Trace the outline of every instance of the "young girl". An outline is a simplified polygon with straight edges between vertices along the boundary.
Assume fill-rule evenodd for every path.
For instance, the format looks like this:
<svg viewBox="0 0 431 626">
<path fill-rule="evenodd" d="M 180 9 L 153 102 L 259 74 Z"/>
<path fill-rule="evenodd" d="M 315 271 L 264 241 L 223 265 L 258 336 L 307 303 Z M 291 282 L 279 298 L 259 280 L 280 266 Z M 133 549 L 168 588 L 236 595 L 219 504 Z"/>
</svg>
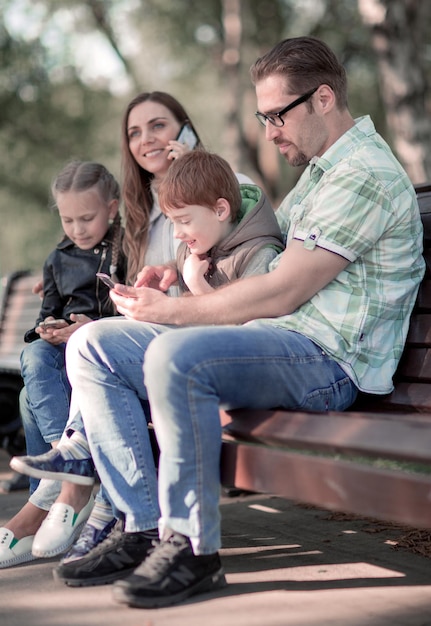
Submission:
<svg viewBox="0 0 431 626">
<path fill-rule="evenodd" d="M 28 422 L 24 421 L 27 446 L 27 451 L 34 450 L 42 454 L 58 443 L 68 416 L 71 391 L 65 369 L 65 340 L 57 335 L 57 328 L 68 326 L 69 335 L 83 322 L 115 314 L 107 288 L 96 276 L 96 272 L 105 271 L 121 280 L 125 277 L 124 255 L 121 251 L 122 233 L 120 216 L 118 212 L 120 197 L 119 185 L 111 173 L 100 163 L 72 161 L 63 168 L 53 182 L 51 190 L 64 230 L 64 237 L 48 257 L 43 267 L 43 279 L 44 293 L 40 313 L 35 327 L 26 333 L 25 339 L 29 344 L 23 351 L 21 357 L 22 375 L 25 387 L 25 398 L 33 417 L 31 432 L 28 431 Z M 30 492 L 34 491 L 39 482 L 32 479 L 30 483 Z"/>
</svg>

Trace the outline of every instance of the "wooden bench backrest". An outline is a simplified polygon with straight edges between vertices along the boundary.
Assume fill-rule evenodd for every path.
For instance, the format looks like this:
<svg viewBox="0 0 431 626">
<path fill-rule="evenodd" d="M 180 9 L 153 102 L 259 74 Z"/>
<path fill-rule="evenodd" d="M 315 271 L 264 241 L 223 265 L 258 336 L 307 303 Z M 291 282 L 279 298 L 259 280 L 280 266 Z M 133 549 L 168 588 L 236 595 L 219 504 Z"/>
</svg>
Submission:
<svg viewBox="0 0 431 626">
<path fill-rule="evenodd" d="M 2 287 L 3 295 L 0 322 L 0 373 L 20 374 L 20 354 L 24 346 L 24 335 L 26 331 L 33 327 L 40 311 L 41 303 L 39 296 L 32 293 L 32 288 L 41 277 L 27 272 L 17 272 L 5 278 Z"/>
</svg>

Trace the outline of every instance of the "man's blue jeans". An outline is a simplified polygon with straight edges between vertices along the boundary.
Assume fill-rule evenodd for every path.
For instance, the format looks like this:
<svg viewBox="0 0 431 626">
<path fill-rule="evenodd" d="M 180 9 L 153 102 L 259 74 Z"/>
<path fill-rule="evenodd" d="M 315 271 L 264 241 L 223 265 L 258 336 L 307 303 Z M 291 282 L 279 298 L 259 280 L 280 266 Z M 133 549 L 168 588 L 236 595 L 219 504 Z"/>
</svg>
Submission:
<svg viewBox="0 0 431 626">
<path fill-rule="evenodd" d="M 220 548 L 219 495 L 219 464 L 221 443 L 220 406 L 226 409 L 245 407 L 253 408 L 284 407 L 293 409 L 322 411 L 346 409 L 356 398 L 356 387 L 337 363 L 306 337 L 277 326 L 254 321 L 243 326 L 207 327 L 174 329 L 164 326 L 113 318 L 84 325 L 69 340 L 66 353 L 67 370 L 72 385 L 74 401 L 80 409 L 93 458 L 102 482 L 115 506 L 126 515 L 126 530 L 133 532 L 155 527 L 161 507 L 160 524 L 190 537 L 196 555 L 212 553 Z M 151 413 L 161 451 L 159 471 L 159 494 L 143 404 L 148 399 Z"/>
</svg>

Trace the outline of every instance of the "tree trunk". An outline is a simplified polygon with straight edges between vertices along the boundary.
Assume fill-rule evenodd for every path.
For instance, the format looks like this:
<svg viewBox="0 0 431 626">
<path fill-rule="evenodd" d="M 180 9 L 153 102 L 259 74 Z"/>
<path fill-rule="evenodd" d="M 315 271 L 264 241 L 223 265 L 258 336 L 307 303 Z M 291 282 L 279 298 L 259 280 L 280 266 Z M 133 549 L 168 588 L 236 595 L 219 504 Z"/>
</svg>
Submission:
<svg viewBox="0 0 431 626">
<path fill-rule="evenodd" d="M 241 123 L 239 117 L 241 109 L 240 78 L 239 68 L 240 64 L 240 54 L 242 27 L 241 12 L 241 0 L 222 0 L 222 20 L 224 39 L 224 49 L 222 55 L 223 74 L 226 78 L 226 117 L 227 121 L 224 132 L 227 158 L 234 170 L 238 171 L 241 162 L 240 145 L 240 131 Z"/>
<path fill-rule="evenodd" d="M 372 44 L 377 58 L 383 103 L 386 111 L 388 127 L 391 134 L 394 149 L 414 184 L 431 180 L 431 124 L 426 104 L 426 95 L 427 85 L 424 65 L 425 53 L 425 34 L 431 15 L 431 2 L 422 0 L 358 0 L 358 7 L 364 23 L 372 30 Z"/>
</svg>

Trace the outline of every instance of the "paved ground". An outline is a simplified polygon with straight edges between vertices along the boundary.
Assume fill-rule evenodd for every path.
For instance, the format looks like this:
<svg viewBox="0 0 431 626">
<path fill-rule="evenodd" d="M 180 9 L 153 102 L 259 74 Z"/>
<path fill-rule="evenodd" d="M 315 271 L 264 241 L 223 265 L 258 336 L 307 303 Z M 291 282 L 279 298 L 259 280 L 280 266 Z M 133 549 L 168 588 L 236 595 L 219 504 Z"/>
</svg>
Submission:
<svg viewBox="0 0 431 626">
<path fill-rule="evenodd" d="M 52 568 L 56 560 L 40 560 L 9 569 L 0 570 L 0 626 L 304 626 L 431 626 L 431 559 L 394 547 L 393 542 L 401 534 L 395 528 L 384 529 L 362 520 L 349 521 L 330 518 L 326 512 L 298 506 L 277 497 L 249 496 L 241 498 L 222 500 L 223 544 L 222 557 L 227 575 L 228 587 L 214 594 L 197 597 L 177 607 L 154 610 L 128 609 L 112 601 L 110 585 L 80 589 L 70 588 L 53 581 Z M 0 496 L 0 525 L 4 524 L 25 502 L 27 494 L 22 491 Z M 7 456 L 0 451 L 0 480 L 8 475 Z"/>
</svg>

